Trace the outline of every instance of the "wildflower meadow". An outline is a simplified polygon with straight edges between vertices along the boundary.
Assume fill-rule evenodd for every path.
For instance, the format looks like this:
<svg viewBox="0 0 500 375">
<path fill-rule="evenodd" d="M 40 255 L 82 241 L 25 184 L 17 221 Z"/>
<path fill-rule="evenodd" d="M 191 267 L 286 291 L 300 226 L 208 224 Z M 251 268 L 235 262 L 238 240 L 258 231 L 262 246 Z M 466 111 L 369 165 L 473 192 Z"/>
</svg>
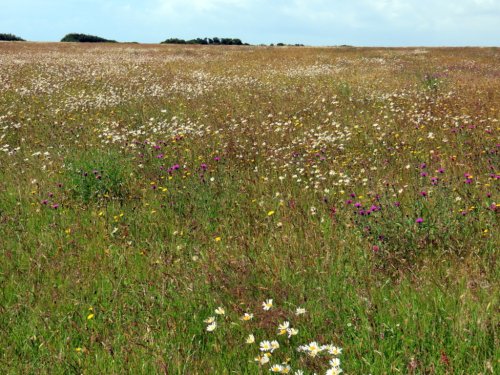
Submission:
<svg viewBox="0 0 500 375">
<path fill-rule="evenodd" d="M 0 373 L 5 374 L 385 374 L 499 374 L 499 264 L 500 49 L 496 48 L 340 48 L 43 43 L 0 43 Z"/>
</svg>

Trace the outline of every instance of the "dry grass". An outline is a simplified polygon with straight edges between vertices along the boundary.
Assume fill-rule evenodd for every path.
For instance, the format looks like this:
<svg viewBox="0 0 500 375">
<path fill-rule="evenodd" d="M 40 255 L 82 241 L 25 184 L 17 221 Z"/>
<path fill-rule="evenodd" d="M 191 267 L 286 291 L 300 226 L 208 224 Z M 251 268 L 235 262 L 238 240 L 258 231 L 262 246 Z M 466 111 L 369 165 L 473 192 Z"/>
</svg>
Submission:
<svg viewBox="0 0 500 375">
<path fill-rule="evenodd" d="M 289 359 L 293 370 L 324 373 L 328 364 L 296 351 L 298 346 L 314 340 L 343 347 L 342 368 L 348 374 L 492 374 L 498 372 L 498 251 L 500 55 L 498 48 L 456 49 L 296 48 L 0 43 L 0 251 L 0 327 L 0 367 L 3 373 L 268 373 L 268 366 L 255 363 L 259 341 L 276 339 L 277 325 L 288 319 L 300 332 L 289 339 L 278 338 L 281 348 L 273 353 L 271 364 Z M 221 304 L 226 310 L 214 332 L 208 333 L 204 321 Z M 247 311 L 256 315 L 247 325 L 238 318 Z M 260 304 L 271 297 L 275 304 L 267 313 Z M 244 339 L 253 332 L 257 343 L 247 346 Z M 295 308 L 304 307 L 308 313 L 295 317 Z"/>
</svg>

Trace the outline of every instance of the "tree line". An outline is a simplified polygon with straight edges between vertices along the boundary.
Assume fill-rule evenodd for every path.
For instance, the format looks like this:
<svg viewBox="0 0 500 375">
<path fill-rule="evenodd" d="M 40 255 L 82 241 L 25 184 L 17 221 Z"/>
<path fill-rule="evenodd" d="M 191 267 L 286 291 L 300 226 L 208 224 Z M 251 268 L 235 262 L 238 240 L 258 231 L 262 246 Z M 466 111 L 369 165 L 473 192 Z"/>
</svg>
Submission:
<svg viewBox="0 0 500 375">
<path fill-rule="evenodd" d="M 181 39 L 177 38 L 170 38 L 160 43 L 162 44 L 185 44 L 208 45 L 249 45 L 246 43 L 242 43 L 241 39 L 235 38 L 224 38 L 215 37 L 211 38 L 199 38 L 188 40 Z"/>
<path fill-rule="evenodd" d="M 17 36 L 12 34 L 0 33 L 0 41 L 25 41 L 25 40 Z"/>
<path fill-rule="evenodd" d="M 204 37 L 206 38 L 198 38 L 186 40 L 178 38 L 170 38 L 160 43 L 163 44 L 172 44 L 195 45 L 235 45 L 239 46 L 244 45 L 249 45 L 248 43 L 244 43 L 238 38 L 222 38 L 216 37 L 210 38 Z M 117 41 L 107 39 L 97 36 L 78 33 L 71 33 L 64 36 L 61 40 L 61 42 L 99 43 L 118 43 Z M 25 41 L 24 39 L 12 34 L 0 33 L 0 41 Z M 277 43 L 276 46 L 303 46 L 303 44 L 292 44 Z M 274 46 L 274 44 L 270 44 L 270 46 Z"/>
</svg>

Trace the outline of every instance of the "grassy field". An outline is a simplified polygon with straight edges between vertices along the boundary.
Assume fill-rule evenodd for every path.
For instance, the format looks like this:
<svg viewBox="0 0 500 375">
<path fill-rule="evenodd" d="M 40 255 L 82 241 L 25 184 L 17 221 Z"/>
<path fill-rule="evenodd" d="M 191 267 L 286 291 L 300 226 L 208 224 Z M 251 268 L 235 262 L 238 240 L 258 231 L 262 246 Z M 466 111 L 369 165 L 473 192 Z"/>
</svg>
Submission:
<svg viewBox="0 0 500 375">
<path fill-rule="evenodd" d="M 499 245 L 500 49 L 423 49 L 291 48 L 1 43 L 0 56 L 0 374 L 266 374 L 272 371 L 294 374 L 385 374 L 492 374 L 500 372 L 498 254 Z"/>
</svg>

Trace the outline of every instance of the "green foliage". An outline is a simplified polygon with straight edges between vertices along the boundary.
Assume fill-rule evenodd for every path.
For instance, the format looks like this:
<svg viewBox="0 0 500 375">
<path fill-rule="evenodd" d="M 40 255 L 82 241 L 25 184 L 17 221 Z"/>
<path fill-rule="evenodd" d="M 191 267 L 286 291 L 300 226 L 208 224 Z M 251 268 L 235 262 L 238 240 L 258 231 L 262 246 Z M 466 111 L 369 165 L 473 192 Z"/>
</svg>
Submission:
<svg viewBox="0 0 500 375">
<path fill-rule="evenodd" d="M 160 43 L 162 44 L 183 44 L 206 45 L 245 45 L 240 39 L 234 38 L 221 38 L 215 37 L 213 38 L 198 38 L 190 40 L 185 40 L 177 38 L 170 38 Z"/>
<path fill-rule="evenodd" d="M 440 75 L 436 74 L 432 74 L 426 73 L 421 79 L 421 83 L 425 90 L 436 92 L 440 86 L 442 82 Z"/>
<path fill-rule="evenodd" d="M 91 35 L 74 33 L 70 33 L 61 39 L 61 42 L 66 42 L 99 43 L 118 43 L 114 40 L 110 40 L 106 39 L 96 36 Z"/>
<path fill-rule="evenodd" d="M 12 34 L 0 33 L 0 41 L 25 41 L 25 40 L 17 36 Z"/>
<path fill-rule="evenodd" d="M 499 107 L 498 78 L 494 74 L 498 62 L 489 49 L 431 50 L 425 59 L 409 50 L 330 48 L 244 48 L 204 50 L 177 47 L 173 60 L 169 48 L 150 48 L 144 61 L 144 47 L 129 45 L 117 60 L 115 48 L 97 47 L 98 53 L 81 54 L 82 49 L 60 44 L 56 55 L 52 45 L 4 44 L 6 62 L 30 56 L 27 64 L 12 63 L 1 75 L 10 88 L 0 92 L 0 374 L 270 374 L 268 365 L 260 368 L 255 362 L 261 340 L 278 340 L 281 348 L 273 353 L 272 364 L 289 360 L 294 369 L 324 375 L 327 365 L 296 351 L 298 346 L 312 341 L 342 346 L 341 364 L 345 374 L 493 374 L 499 372 L 498 255 L 498 133 L 494 109 Z M 446 72 L 447 91 L 438 88 L 432 96 L 420 84 L 421 72 Z M 226 309 L 214 332 L 207 332 L 205 322 L 219 305 Z M 300 332 L 295 337 L 277 336 L 277 327 L 286 320 Z M 209 91 L 193 91 L 203 69 Z M 480 70 L 448 69 L 469 60 Z M 262 310 L 262 301 L 274 299 L 271 311 Z M 240 319 L 244 313 L 256 314 L 250 322 Z M 244 344 L 249 334 L 255 335 L 255 344 Z M 308 310 L 297 317 L 296 307 Z"/>
<path fill-rule="evenodd" d="M 85 203 L 104 200 L 115 199 L 121 200 L 125 198 L 128 192 L 126 180 L 129 173 L 126 162 L 119 153 L 108 151 L 108 152 L 97 150 L 85 153 L 75 157 L 71 157 L 67 160 L 66 167 L 66 178 L 68 187 L 74 196 L 80 199 Z"/>
</svg>

